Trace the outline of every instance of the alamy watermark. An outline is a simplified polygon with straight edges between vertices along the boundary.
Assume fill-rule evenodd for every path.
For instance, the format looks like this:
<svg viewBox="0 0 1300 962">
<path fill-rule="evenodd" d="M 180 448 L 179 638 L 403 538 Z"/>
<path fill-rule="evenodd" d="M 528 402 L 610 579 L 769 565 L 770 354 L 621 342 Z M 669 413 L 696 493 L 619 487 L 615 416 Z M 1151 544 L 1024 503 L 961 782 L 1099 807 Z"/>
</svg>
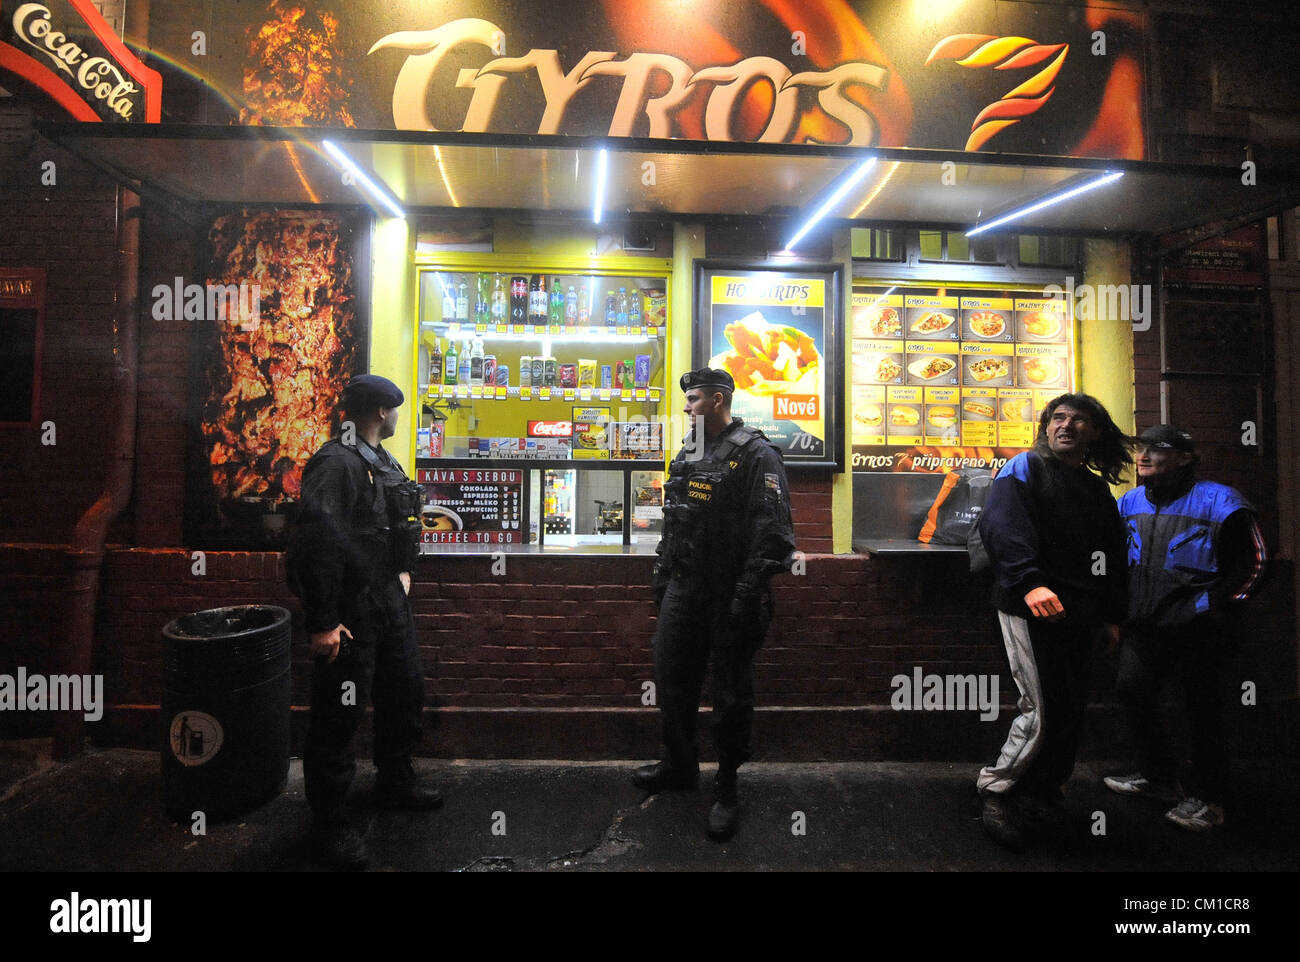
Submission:
<svg viewBox="0 0 1300 962">
<path fill-rule="evenodd" d="M 152 315 L 155 320 L 197 320 L 238 322 L 243 330 L 255 330 L 260 322 L 261 293 L 259 284 L 238 283 L 223 284 L 208 282 L 202 285 L 195 283 L 185 284 L 182 277 L 176 276 L 171 284 L 156 284 L 152 290 L 153 303 Z"/>
<path fill-rule="evenodd" d="M 986 674 L 948 675 L 924 674 L 922 668 L 917 665 L 911 675 L 897 674 L 891 680 L 891 687 L 895 689 L 890 701 L 891 707 L 897 711 L 959 711 L 978 710 L 982 721 L 996 720 L 999 713 L 999 676 Z"/>
<path fill-rule="evenodd" d="M 1064 296 L 1070 320 L 1122 320 L 1131 322 L 1133 330 L 1139 332 L 1148 330 L 1151 326 L 1154 297 L 1151 284 L 1109 285 L 1075 284 L 1073 275 L 1066 277 L 1064 285 L 1046 285 L 1043 291 L 1045 297 L 1058 298 Z"/>
<path fill-rule="evenodd" d="M 74 890 L 68 899 L 57 899 L 51 902 L 50 932 L 57 934 L 131 934 L 134 942 L 148 942 L 151 937 L 151 899 L 99 899 L 83 898 Z"/>
<path fill-rule="evenodd" d="M 45 675 L 37 673 L 29 674 L 25 667 L 20 666 L 14 675 L 0 674 L 0 711 L 81 711 L 86 721 L 98 721 L 103 715 L 103 675 Z"/>
</svg>

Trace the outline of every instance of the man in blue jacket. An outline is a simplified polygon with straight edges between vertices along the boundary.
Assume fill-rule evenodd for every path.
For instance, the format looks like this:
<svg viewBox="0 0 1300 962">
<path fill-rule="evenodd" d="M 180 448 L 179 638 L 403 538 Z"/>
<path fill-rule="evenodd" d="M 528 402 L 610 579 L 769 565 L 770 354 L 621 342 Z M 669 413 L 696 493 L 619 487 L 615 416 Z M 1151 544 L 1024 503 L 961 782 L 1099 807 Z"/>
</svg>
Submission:
<svg viewBox="0 0 1300 962">
<path fill-rule="evenodd" d="M 1104 631 L 1115 638 L 1125 614 L 1124 530 L 1107 483 L 1117 483 L 1126 464 L 1131 463 L 1127 439 L 1097 399 L 1085 394 L 1064 394 L 1044 406 L 1034 449 L 1012 458 L 997 475 L 977 525 L 995 572 L 994 597 L 1011 671 L 1020 692 L 1019 711 L 996 762 L 980 771 L 976 785 L 984 799 L 982 825 L 995 840 L 1012 849 L 1022 848 L 1034 833 L 1062 826 L 1061 789 L 1071 775 L 1083 725 L 1093 644 Z"/>
<path fill-rule="evenodd" d="M 1132 774 L 1105 777 L 1106 786 L 1117 792 L 1179 803 L 1165 814 L 1172 823 L 1191 831 L 1205 831 L 1223 824 L 1228 765 L 1222 737 L 1226 671 L 1240 635 L 1239 608 L 1259 584 L 1267 556 L 1253 507 L 1235 489 L 1193 477 L 1198 458 L 1190 434 L 1167 424 L 1145 430 L 1138 441 L 1137 472 L 1141 486 L 1123 496 L 1119 507 L 1128 529 L 1129 614 L 1121 647 L 1117 685 L 1141 768 Z M 1164 681 L 1180 668 L 1193 743 L 1193 781 L 1185 798 L 1176 778 L 1173 748 L 1161 723 L 1158 697 Z"/>
</svg>

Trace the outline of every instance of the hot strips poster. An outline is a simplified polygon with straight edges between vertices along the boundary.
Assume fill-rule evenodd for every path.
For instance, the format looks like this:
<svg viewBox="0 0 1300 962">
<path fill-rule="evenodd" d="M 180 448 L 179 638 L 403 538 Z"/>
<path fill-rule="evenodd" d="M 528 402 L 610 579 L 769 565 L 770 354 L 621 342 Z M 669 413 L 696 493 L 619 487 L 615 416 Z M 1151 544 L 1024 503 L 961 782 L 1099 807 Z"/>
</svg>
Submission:
<svg viewBox="0 0 1300 962">
<path fill-rule="evenodd" d="M 833 362 L 834 274 L 808 271 L 734 270 L 704 269 L 698 290 L 702 293 L 699 363 L 730 372 L 736 384 L 731 413 L 763 431 L 781 451 L 788 463 L 825 464 L 836 461 L 834 446 L 828 446 L 827 439 L 835 437 L 834 405 L 827 387 L 837 382 L 827 367 Z"/>
</svg>

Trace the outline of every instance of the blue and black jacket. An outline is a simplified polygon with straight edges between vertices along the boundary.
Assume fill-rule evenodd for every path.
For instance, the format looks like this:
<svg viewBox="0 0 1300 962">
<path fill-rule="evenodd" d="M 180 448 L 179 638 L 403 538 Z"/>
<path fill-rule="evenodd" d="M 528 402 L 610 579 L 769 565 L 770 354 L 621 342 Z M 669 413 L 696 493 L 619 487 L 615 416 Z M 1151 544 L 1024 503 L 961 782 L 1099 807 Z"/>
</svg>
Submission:
<svg viewBox="0 0 1300 962">
<path fill-rule="evenodd" d="M 1234 488 L 1208 481 L 1193 482 L 1190 478 L 1165 490 L 1140 487 L 1123 495 L 1119 506 L 1127 527 L 1130 594 L 1129 623 L 1134 627 L 1169 628 L 1184 626 L 1202 615 L 1221 612 L 1235 601 L 1244 601 L 1257 585 L 1265 567 L 1266 553 L 1252 505 Z"/>
<path fill-rule="evenodd" d="M 1004 465 L 991 485 L 988 500 L 978 520 L 980 536 L 993 564 L 995 576 L 993 603 L 998 610 L 1027 619 L 1030 615 L 1023 596 L 1035 588 L 1046 587 L 1058 595 L 1070 621 L 1120 624 L 1126 613 L 1127 578 L 1124 563 L 1124 528 L 1106 481 L 1085 467 L 1074 468 L 1054 458 L 1031 451 L 1018 454 Z"/>
</svg>

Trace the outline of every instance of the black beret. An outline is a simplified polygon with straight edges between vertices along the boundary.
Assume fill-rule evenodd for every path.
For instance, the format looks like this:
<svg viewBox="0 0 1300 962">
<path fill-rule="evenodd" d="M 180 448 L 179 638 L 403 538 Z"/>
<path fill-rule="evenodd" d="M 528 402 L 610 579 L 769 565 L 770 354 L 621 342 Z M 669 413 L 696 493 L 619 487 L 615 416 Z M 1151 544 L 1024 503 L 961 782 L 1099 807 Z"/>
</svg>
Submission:
<svg viewBox="0 0 1300 962">
<path fill-rule="evenodd" d="M 365 408 L 396 408 L 404 403 L 404 395 L 395 383 L 388 379 L 374 374 L 362 374 L 352 378 L 344 389 L 342 402 L 345 409 L 352 405 L 359 405 Z"/>
<path fill-rule="evenodd" d="M 733 378 L 727 371 L 705 367 L 685 373 L 680 377 L 680 385 L 683 391 L 688 391 L 695 388 L 712 387 L 723 388 L 728 391 L 734 392 L 735 388 Z"/>
<path fill-rule="evenodd" d="M 1147 429 L 1140 435 L 1139 440 L 1160 448 L 1170 448 L 1189 453 L 1194 453 L 1194 443 L 1189 433 L 1172 425 L 1162 424 Z"/>
</svg>

